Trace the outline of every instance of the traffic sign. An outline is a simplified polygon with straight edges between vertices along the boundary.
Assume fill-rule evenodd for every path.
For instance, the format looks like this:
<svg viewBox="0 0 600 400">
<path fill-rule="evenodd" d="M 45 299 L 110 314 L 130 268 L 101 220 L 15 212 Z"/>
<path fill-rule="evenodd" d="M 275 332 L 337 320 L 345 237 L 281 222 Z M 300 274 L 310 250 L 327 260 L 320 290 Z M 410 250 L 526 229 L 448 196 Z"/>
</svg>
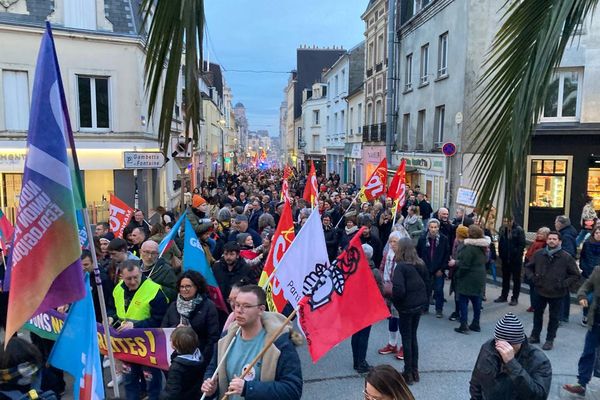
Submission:
<svg viewBox="0 0 600 400">
<path fill-rule="evenodd" d="M 442 151 L 445 156 L 450 157 L 456 154 L 457 148 L 455 144 L 451 142 L 445 142 L 442 147 Z"/>
<path fill-rule="evenodd" d="M 133 152 L 127 151 L 123 153 L 124 155 L 124 169 L 157 169 L 162 167 L 165 163 L 164 157 L 162 153 L 158 152 Z"/>
</svg>

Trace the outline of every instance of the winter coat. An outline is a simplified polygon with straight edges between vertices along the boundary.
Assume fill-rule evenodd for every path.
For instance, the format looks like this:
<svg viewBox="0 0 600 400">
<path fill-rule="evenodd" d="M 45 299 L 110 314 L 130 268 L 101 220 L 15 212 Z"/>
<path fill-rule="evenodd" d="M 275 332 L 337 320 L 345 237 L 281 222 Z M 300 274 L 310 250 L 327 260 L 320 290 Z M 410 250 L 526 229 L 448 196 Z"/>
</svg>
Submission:
<svg viewBox="0 0 600 400">
<path fill-rule="evenodd" d="M 336 258 L 338 254 L 338 249 L 340 245 L 341 233 L 338 229 L 332 226 L 328 229 L 324 229 L 324 233 L 325 239 L 328 255 L 330 262 Z"/>
<path fill-rule="evenodd" d="M 262 357 L 260 376 L 258 380 L 249 381 L 245 383 L 242 395 L 245 400 L 277 399 L 282 400 L 297 400 L 301 399 L 303 383 L 300 359 L 290 337 L 292 326 L 288 322 L 288 326 L 284 329 Z M 234 337 L 238 328 L 237 322 L 233 322 L 226 333 L 218 342 L 218 349 L 214 354 L 211 362 L 204 376 L 205 379 L 210 378 L 221 360 L 226 349 Z M 277 313 L 266 312 L 260 317 L 268 339 L 284 322 L 286 317 Z M 225 360 L 219 370 L 218 377 L 218 389 L 216 395 L 222 396 L 227 390 L 228 382 L 226 372 L 227 368 Z"/>
<path fill-rule="evenodd" d="M 534 254 L 532 261 L 526 265 L 525 271 L 527 278 L 531 280 L 535 286 L 536 293 L 544 297 L 551 298 L 559 298 L 568 295 L 570 285 L 574 283 L 579 279 L 580 273 L 574 259 L 565 250 L 560 250 L 551 256 L 543 249 Z"/>
<path fill-rule="evenodd" d="M 522 343 L 521 349 L 510 362 L 505 365 L 495 347 L 495 339 L 491 339 L 482 345 L 470 381 L 470 400 L 544 400 L 548 398 L 552 379 L 552 370 L 551 363 L 542 350 L 530 345 L 526 342 Z"/>
<path fill-rule="evenodd" d="M 143 275 L 150 279 L 161 286 L 162 290 L 169 301 L 169 302 L 176 298 L 177 292 L 176 286 L 177 284 L 177 278 L 171 266 L 162 258 L 158 258 L 154 266 L 148 267 L 142 265 L 143 271 L 142 270 Z"/>
<path fill-rule="evenodd" d="M 422 264 L 411 264 L 400 262 L 395 267 L 392 279 L 393 286 L 392 297 L 392 302 L 399 313 L 409 313 L 421 311 L 428 303 L 428 296 L 426 283 L 429 279 L 429 273 L 426 267 Z"/>
<path fill-rule="evenodd" d="M 248 284 L 255 281 L 255 277 L 250 266 L 249 267 L 243 258 L 239 257 L 231 272 L 223 258 L 213 264 L 212 269 L 224 299 L 227 299 L 231 290 L 233 284 L 241 282 L 245 284 Z"/>
<path fill-rule="evenodd" d="M 199 343 L 198 347 L 202 355 L 202 362 L 203 370 L 206 368 L 212 357 L 215 345 L 219 339 L 221 334 L 217 310 L 215 304 L 205 295 L 204 299 L 190 312 L 189 317 L 190 327 L 198 334 Z M 177 301 L 173 301 L 169 306 L 162 321 L 161 327 L 166 328 L 175 328 L 180 324 L 181 320 L 180 314 L 177 310 Z"/>
<path fill-rule="evenodd" d="M 263 211 L 264 210 L 260 209 L 256 211 L 252 211 L 248 218 L 248 227 L 254 230 L 257 231 L 259 230 L 259 224 L 258 224 L 260 216 L 263 214 Z"/>
<path fill-rule="evenodd" d="M 429 202 L 428 202 L 424 199 L 418 203 L 419 208 L 419 212 L 423 219 L 425 220 L 429 219 L 433 211 L 433 210 Z"/>
<path fill-rule="evenodd" d="M 578 234 L 577 230 L 571 225 L 562 228 L 559 232 L 561 236 L 561 242 L 562 240 L 561 248 L 573 257 L 576 258 L 577 254 L 577 248 L 576 241 Z"/>
<path fill-rule="evenodd" d="M 589 277 L 596 266 L 600 265 L 600 242 L 593 242 L 588 239 L 588 240 L 584 242 L 580 255 L 580 267 L 582 270 L 582 274 L 585 278 Z"/>
<path fill-rule="evenodd" d="M 167 377 L 166 385 L 163 391 L 160 395 L 160 400 L 199 399 L 202 395 L 201 388 L 203 380 L 198 378 L 203 376 L 206 368 L 206 363 L 204 360 L 190 359 L 189 355 L 184 357 L 174 353 Z M 204 353 L 201 357 L 204 358 Z"/>
<path fill-rule="evenodd" d="M 343 251 L 347 247 L 354 236 L 359 231 L 357 230 L 349 234 L 347 233 L 345 229 L 342 229 L 342 231 L 340 239 L 340 246 Z M 376 252 L 372 253 L 375 254 L 375 253 Z"/>
<path fill-rule="evenodd" d="M 443 271 L 448 268 L 448 264 L 450 253 L 450 247 L 448 239 L 445 235 L 439 234 L 437 238 L 431 239 L 428 234 L 427 234 L 419 238 L 417 248 L 417 252 L 419 256 L 425 263 L 430 273 L 433 274 L 439 271 Z"/>
<path fill-rule="evenodd" d="M 510 229 L 505 226 L 501 226 L 499 233 L 499 256 L 503 263 L 510 264 L 516 264 L 521 265 L 524 251 L 526 244 L 525 232 L 518 224 L 514 223 Z"/>
<path fill-rule="evenodd" d="M 456 293 L 467 296 L 482 296 L 485 288 L 486 273 L 487 253 L 489 246 L 491 240 L 487 237 L 477 239 L 464 239 L 464 245 L 458 253 L 457 258 L 456 283 Z"/>
<path fill-rule="evenodd" d="M 381 242 L 378 237 L 372 234 L 367 238 L 361 236 L 361 244 L 369 244 L 373 249 L 373 254 L 372 259 L 375 265 L 380 265 L 383 255 L 382 250 L 383 246 Z"/>
<path fill-rule="evenodd" d="M 534 254 L 541 249 L 543 249 L 546 245 L 546 241 L 545 239 L 543 240 L 535 240 L 530 246 L 527 250 L 525 256 L 525 261 L 529 263 L 532 259 Z"/>
<path fill-rule="evenodd" d="M 418 217 L 413 224 L 409 224 L 405 222 L 404 226 L 409 234 L 415 246 L 418 244 L 419 239 L 423 232 L 424 226 L 423 228 L 423 223 L 421 217 Z"/>
<path fill-rule="evenodd" d="M 591 330 L 594 325 L 595 316 L 599 306 L 598 302 L 600 298 L 600 268 L 595 268 L 588 279 L 586 280 L 580 288 L 577 293 L 578 300 L 587 299 L 587 295 L 590 293 L 593 293 L 593 298 L 589 306 L 588 315 L 588 320 L 587 327 Z M 598 324 L 600 321 L 596 321 Z"/>
</svg>

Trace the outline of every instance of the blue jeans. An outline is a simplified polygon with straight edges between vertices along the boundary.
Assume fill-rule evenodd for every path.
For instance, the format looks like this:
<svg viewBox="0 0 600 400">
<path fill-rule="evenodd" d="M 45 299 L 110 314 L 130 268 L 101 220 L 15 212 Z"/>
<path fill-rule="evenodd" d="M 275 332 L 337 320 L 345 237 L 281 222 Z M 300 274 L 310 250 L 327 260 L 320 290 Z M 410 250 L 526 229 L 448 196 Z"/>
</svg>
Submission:
<svg viewBox="0 0 600 400">
<path fill-rule="evenodd" d="M 585 386 L 588 384 L 591 379 L 596 358 L 596 350 L 600 345 L 600 326 L 598 323 L 594 323 L 592 329 L 587 331 L 585 338 L 584 348 L 578 364 L 578 381 L 580 385 Z"/>
<path fill-rule="evenodd" d="M 438 277 L 434 274 L 432 275 L 433 289 L 433 296 L 434 294 L 436 312 L 442 312 L 444 303 L 444 295 L 443 291 L 444 285 L 444 276 Z"/>
<path fill-rule="evenodd" d="M 481 305 L 481 296 L 471 296 L 459 294 L 459 308 L 460 320 L 461 324 L 466 324 L 468 321 L 468 306 L 469 300 L 473 307 L 473 321 L 478 323 L 480 319 Z"/>
<path fill-rule="evenodd" d="M 125 390 L 127 400 L 138 400 L 141 398 L 140 387 L 140 383 L 144 378 L 144 370 L 150 373 L 152 377 L 147 383 L 147 392 L 149 400 L 158 400 L 162 389 L 162 372 L 159 368 L 154 368 L 133 364 L 129 364 L 130 370 L 129 372 L 124 374 Z"/>
</svg>

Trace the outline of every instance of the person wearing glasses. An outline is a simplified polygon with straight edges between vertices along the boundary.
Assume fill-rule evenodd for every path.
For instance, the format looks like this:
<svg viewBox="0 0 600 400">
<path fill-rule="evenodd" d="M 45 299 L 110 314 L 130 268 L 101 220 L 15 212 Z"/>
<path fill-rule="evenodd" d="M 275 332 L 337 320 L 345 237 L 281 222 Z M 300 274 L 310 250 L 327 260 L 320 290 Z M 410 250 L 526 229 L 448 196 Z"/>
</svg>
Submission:
<svg viewBox="0 0 600 400">
<path fill-rule="evenodd" d="M 390 365 L 380 365 L 371 369 L 365 378 L 365 387 L 363 391 L 365 400 L 414 400 L 415 398 L 406 384 L 402 375 Z"/>
<path fill-rule="evenodd" d="M 205 379 L 201 391 L 210 397 L 228 395 L 230 400 L 249 399 L 296 400 L 301 398 L 303 384 L 300 360 L 290 337 L 292 325 L 288 324 L 266 351 L 260 360 L 253 367 L 249 368 L 252 361 L 262 350 L 266 342 L 285 321 L 285 317 L 278 313 L 266 312 L 266 294 L 258 285 L 246 285 L 240 288 L 234 303 L 235 322 L 230 326 L 227 332 L 219 341 L 211 362 L 205 374 Z M 216 378 L 211 378 L 218 365 L 219 369 Z M 249 369 L 243 379 L 240 376 Z"/>
<path fill-rule="evenodd" d="M 141 265 L 142 274 L 147 278 L 160 285 L 164 293 L 167 297 L 169 301 L 173 301 L 177 294 L 177 288 L 176 286 L 177 278 L 172 268 L 163 257 L 159 258 L 159 248 L 158 243 L 150 240 L 143 243 L 141 247 L 140 254 L 142 262 Z"/>
<path fill-rule="evenodd" d="M 177 282 L 177 287 L 179 291 L 175 301 L 171 302 L 162 321 L 161 327 L 166 328 L 186 327 L 187 326 L 192 328 L 198 337 L 198 347 L 202 355 L 200 376 L 203 376 L 205 369 L 212 357 L 214 346 L 220 338 L 219 322 L 217 310 L 215 305 L 209 297 L 207 284 L 203 276 L 197 271 L 187 270 L 179 278 Z"/>
</svg>

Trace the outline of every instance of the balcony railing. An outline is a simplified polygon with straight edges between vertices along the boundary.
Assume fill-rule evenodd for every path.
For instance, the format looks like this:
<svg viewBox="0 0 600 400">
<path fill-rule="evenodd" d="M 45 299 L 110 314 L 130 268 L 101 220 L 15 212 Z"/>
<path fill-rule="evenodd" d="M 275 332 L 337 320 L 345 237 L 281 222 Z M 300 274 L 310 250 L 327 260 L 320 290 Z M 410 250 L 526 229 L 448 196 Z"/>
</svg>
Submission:
<svg viewBox="0 0 600 400">
<path fill-rule="evenodd" d="M 366 70 L 366 76 L 369 77 L 373 74 L 373 68 L 370 68 Z"/>
<path fill-rule="evenodd" d="M 383 66 L 384 65 L 380 62 L 381 63 L 376 64 L 375 69 L 376 72 L 380 72 L 382 70 Z"/>
<path fill-rule="evenodd" d="M 367 125 L 363 126 L 363 142 L 385 142 L 386 124 L 384 123 L 379 124 Z"/>
</svg>

